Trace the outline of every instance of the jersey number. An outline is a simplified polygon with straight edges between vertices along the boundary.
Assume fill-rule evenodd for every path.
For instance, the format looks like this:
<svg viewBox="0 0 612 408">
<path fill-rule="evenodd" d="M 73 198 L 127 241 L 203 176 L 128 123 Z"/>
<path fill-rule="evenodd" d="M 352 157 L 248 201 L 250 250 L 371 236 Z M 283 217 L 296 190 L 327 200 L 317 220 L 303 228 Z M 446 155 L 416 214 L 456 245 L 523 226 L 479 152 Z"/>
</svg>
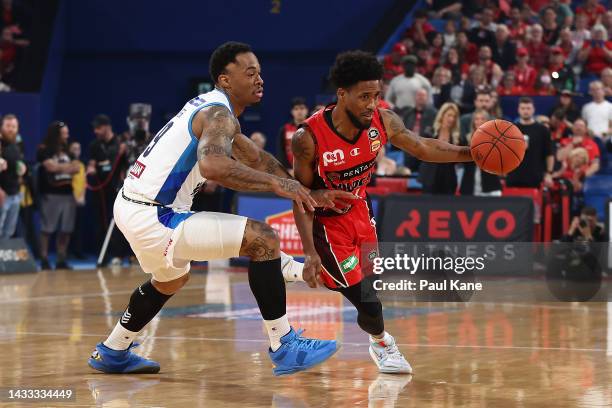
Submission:
<svg viewBox="0 0 612 408">
<path fill-rule="evenodd" d="M 143 153 L 143 157 L 147 157 L 158 142 L 164 135 L 173 125 L 173 124 L 172 120 L 171 122 L 167 123 L 156 135 L 148 146 Z"/>
</svg>

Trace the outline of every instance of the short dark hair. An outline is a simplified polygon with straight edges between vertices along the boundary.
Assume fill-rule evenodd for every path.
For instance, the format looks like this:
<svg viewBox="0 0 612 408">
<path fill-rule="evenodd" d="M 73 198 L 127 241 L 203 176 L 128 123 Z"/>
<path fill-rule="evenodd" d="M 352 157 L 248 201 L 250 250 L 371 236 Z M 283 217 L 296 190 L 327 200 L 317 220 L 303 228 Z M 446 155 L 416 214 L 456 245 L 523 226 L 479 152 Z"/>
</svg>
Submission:
<svg viewBox="0 0 612 408">
<path fill-rule="evenodd" d="M 1 125 L 2 124 L 7 120 L 16 119 L 17 121 L 17 118 L 15 114 L 10 113 L 8 114 L 3 115 L 0 121 Z"/>
<path fill-rule="evenodd" d="M 478 95 L 486 95 L 491 96 L 492 90 L 492 88 L 486 85 L 481 85 L 476 88 L 475 100 Z"/>
<path fill-rule="evenodd" d="M 597 217 L 597 212 L 595 208 L 594 207 L 586 206 L 581 210 L 581 214 L 587 216 L 592 216 Z"/>
<path fill-rule="evenodd" d="M 230 41 L 221 45 L 215 49 L 211 56 L 209 64 L 209 73 L 214 83 L 217 83 L 219 75 L 225 73 L 226 67 L 231 63 L 236 63 L 236 56 L 243 53 L 253 52 L 250 45 L 243 43 Z"/>
<path fill-rule="evenodd" d="M 362 81 L 381 80 L 383 75 L 383 67 L 373 54 L 359 50 L 349 51 L 341 53 L 337 56 L 334 64 L 330 70 L 329 78 L 334 85 L 338 88 L 348 88 Z"/>
<path fill-rule="evenodd" d="M 294 107 L 302 105 L 307 107 L 308 109 L 308 106 L 306 102 L 306 99 L 302 97 L 294 97 L 291 101 L 291 108 L 293 109 Z"/>
<path fill-rule="evenodd" d="M 519 99 L 519 105 L 522 104 L 534 104 L 533 99 L 529 97 L 524 96 Z"/>
</svg>

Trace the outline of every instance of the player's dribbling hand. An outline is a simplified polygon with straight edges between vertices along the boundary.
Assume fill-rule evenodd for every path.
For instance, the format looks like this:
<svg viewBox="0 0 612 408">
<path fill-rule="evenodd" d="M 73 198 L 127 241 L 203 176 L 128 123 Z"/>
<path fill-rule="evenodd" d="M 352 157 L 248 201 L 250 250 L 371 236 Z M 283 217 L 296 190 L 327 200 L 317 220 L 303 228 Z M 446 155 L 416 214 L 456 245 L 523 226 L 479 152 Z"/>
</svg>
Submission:
<svg viewBox="0 0 612 408">
<path fill-rule="evenodd" d="M 305 259 L 304 266 L 302 274 L 304 281 L 312 288 L 316 288 L 319 284 L 323 286 L 323 282 L 321 276 L 321 260 L 317 253 L 312 253 L 310 254 L 305 254 Z"/>
<path fill-rule="evenodd" d="M 301 184 L 299 181 L 290 179 L 279 178 L 273 186 L 273 192 L 279 196 L 288 198 L 294 201 L 301 212 L 304 213 L 304 204 L 309 211 L 314 211 L 314 207 L 316 206 L 316 202 L 310 195 L 310 190 Z"/>
<path fill-rule="evenodd" d="M 328 208 L 338 213 L 342 213 L 345 208 L 351 205 L 351 201 L 360 198 L 352 193 L 340 190 L 332 190 L 322 189 L 320 190 L 314 190 L 310 192 L 311 197 L 317 202 L 316 206 L 321 207 Z M 337 205 L 341 203 L 341 207 Z"/>
</svg>

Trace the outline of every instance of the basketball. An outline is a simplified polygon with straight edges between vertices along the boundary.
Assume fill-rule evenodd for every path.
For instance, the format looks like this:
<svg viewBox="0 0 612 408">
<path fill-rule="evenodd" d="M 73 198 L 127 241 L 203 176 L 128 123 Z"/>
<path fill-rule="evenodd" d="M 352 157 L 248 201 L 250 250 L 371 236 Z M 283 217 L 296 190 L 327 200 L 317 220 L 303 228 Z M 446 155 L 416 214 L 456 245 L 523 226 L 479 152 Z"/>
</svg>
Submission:
<svg viewBox="0 0 612 408">
<path fill-rule="evenodd" d="M 497 119 L 484 122 L 474 133 L 471 139 L 470 149 L 475 162 L 484 171 L 497 175 L 505 175 L 517 168 L 523 159 L 526 148 L 526 144 L 522 133 L 517 126 L 505 120 Z"/>
</svg>

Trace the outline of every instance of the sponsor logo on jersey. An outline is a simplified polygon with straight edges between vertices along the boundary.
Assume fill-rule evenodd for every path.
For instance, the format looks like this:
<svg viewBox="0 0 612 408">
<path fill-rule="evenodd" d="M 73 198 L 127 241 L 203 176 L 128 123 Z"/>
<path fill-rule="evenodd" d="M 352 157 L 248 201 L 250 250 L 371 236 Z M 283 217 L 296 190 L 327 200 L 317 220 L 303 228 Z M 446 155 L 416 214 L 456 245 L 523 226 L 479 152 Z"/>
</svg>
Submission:
<svg viewBox="0 0 612 408">
<path fill-rule="evenodd" d="M 326 166 L 331 163 L 334 163 L 336 166 L 344 163 L 344 153 L 341 149 L 336 149 L 336 150 L 329 152 L 331 151 L 324 152 L 322 156 L 323 160 L 324 166 Z"/>
<path fill-rule="evenodd" d="M 368 137 L 370 140 L 374 140 L 378 138 L 380 134 L 379 130 L 376 128 L 370 128 L 368 131 Z"/>
<path fill-rule="evenodd" d="M 340 179 L 340 174 L 336 172 L 328 172 L 330 173 L 326 173 L 328 180 L 332 182 L 338 182 Z"/>
<path fill-rule="evenodd" d="M 343 261 L 342 261 L 340 265 L 343 272 L 343 273 L 347 273 L 354 269 L 358 264 L 358 260 L 357 256 L 353 255 L 351 255 L 351 256 Z"/>
<path fill-rule="evenodd" d="M 145 165 L 137 160 L 132 166 L 130 170 L 129 174 L 139 179 L 146 168 L 146 166 Z"/>
<path fill-rule="evenodd" d="M 377 251 L 375 250 L 371 252 L 368 254 L 368 258 L 371 262 L 372 261 L 377 257 Z"/>
<path fill-rule="evenodd" d="M 379 140 L 372 140 L 370 144 L 371 152 L 376 152 L 380 149 L 381 145 L 381 141 Z"/>
<path fill-rule="evenodd" d="M 350 151 L 350 155 L 353 157 L 355 157 L 359 155 L 360 153 L 360 148 L 357 147 L 355 148 Z"/>
</svg>

